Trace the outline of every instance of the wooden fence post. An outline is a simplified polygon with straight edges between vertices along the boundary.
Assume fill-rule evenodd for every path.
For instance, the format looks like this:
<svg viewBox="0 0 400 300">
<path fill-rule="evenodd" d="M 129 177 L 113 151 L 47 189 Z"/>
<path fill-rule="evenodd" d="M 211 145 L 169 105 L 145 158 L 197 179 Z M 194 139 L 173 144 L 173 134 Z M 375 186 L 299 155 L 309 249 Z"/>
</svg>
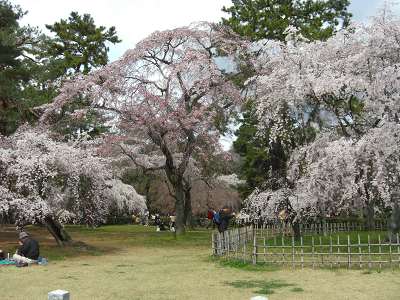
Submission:
<svg viewBox="0 0 400 300">
<path fill-rule="evenodd" d="M 338 234 L 337 239 L 337 254 L 338 252 L 337 259 L 337 264 L 339 268 L 341 266 L 341 262 L 339 261 L 341 261 L 340 248 L 340 237 Z"/>
<path fill-rule="evenodd" d="M 238 231 L 238 250 L 239 252 L 239 248 L 241 244 L 241 228 L 239 228 Z"/>
<path fill-rule="evenodd" d="M 292 236 L 292 267 L 294 270 L 295 266 L 295 253 L 294 236 Z"/>
<path fill-rule="evenodd" d="M 214 233 L 215 245 L 215 250 L 217 255 L 219 255 L 219 242 L 218 233 Z"/>
<path fill-rule="evenodd" d="M 330 259 L 329 257 L 330 265 L 331 270 L 333 267 L 333 262 L 332 247 L 332 237 L 330 234 L 330 242 L 329 253 Z"/>
<path fill-rule="evenodd" d="M 397 250 L 398 258 L 399 268 L 400 266 L 400 247 L 399 240 L 399 236 L 398 232 L 396 236 L 397 240 Z"/>
<path fill-rule="evenodd" d="M 358 242 L 359 258 L 359 266 L 361 270 L 362 267 L 362 254 L 361 245 L 360 236 L 358 233 Z"/>
<path fill-rule="evenodd" d="M 257 263 L 257 241 L 256 232 L 254 232 L 253 241 L 253 265 L 256 265 Z"/>
<path fill-rule="evenodd" d="M 399 238 L 399 234 L 396 234 L 397 244 L 397 259 L 399 263 L 399 268 L 400 266 L 400 249 Z"/>
<path fill-rule="evenodd" d="M 212 236 L 212 255 L 216 255 L 215 246 L 215 235 L 213 231 Z"/>
<path fill-rule="evenodd" d="M 284 237 L 282 234 L 281 238 L 282 254 L 282 265 L 286 264 L 285 263 L 285 246 Z"/>
<path fill-rule="evenodd" d="M 227 230 L 226 233 L 227 245 L 226 250 L 227 248 L 227 256 L 229 259 L 230 255 L 230 249 L 231 251 L 230 242 L 231 242 L 230 237 L 230 230 Z"/>
<path fill-rule="evenodd" d="M 319 240 L 319 246 L 320 244 L 319 250 L 321 259 L 321 263 L 323 267 L 324 265 L 324 258 L 322 246 L 322 239 L 320 235 Z"/>
<path fill-rule="evenodd" d="M 314 253 L 314 236 L 312 236 L 312 267 L 314 270 L 315 266 L 315 262 L 314 258 L 315 260 Z"/>
<path fill-rule="evenodd" d="M 237 260 L 239 258 L 239 254 L 240 240 L 240 228 L 238 228 L 236 234 L 236 241 L 235 256 Z"/>
<path fill-rule="evenodd" d="M 392 268 L 392 238 L 390 233 L 389 240 L 389 260 L 390 268 Z"/>
<path fill-rule="evenodd" d="M 247 248 L 246 250 L 247 246 L 246 248 L 247 243 L 247 239 L 245 237 L 243 245 L 243 262 L 246 263 L 246 256 Z M 246 231 L 247 233 L 247 230 Z"/>
<path fill-rule="evenodd" d="M 303 248 L 303 238 L 301 235 L 300 239 L 301 245 L 301 267 L 303 270 L 304 266 L 304 258 L 303 253 L 304 255 Z"/>
<path fill-rule="evenodd" d="M 371 251 L 370 236 L 368 233 L 368 258 L 369 256 L 368 261 L 369 259 L 368 264 L 368 268 L 371 269 L 372 265 Z"/>
<path fill-rule="evenodd" d="M 264 236 L 263 240 L 264 252 L 264 262 L 266 262 L 267 252 L 267 248 L 266 239 Z"/>
<path fill-rule="evenodd" d="M 382 269 L 382 255 L 381 242 L 381 238 L 379 233 L 378 237 L 379 247 L 379 255 L 380 253 L 379 258 L 379 268 Z"/>
<path fill-rule="evenodd" d="M 351 267 L 351 252 L 350 241 L 350 237 L 351 236 L 347 235 L 347 242 L 348 258 L 348 269 L 352 268 Z"/>
</svg>

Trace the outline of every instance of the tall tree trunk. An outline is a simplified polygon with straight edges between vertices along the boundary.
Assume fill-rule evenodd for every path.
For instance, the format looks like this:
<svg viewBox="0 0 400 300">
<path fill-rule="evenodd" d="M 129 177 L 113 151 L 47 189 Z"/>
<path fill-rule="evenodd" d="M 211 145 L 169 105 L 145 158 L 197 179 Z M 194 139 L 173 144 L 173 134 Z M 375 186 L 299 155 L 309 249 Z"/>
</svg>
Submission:
<svg viewBox="0 0 400 300">
<path fill-rule="evenodd" d="M 327 236 L 326 223 L 327 225 L 326 220 L 325 214 L 324 214 L 321 219 L 322 228 L 322 232 L 323 236 Z"/>
<path fill-rule="evenodd" d="M 369 230 L 375 230 L 375 226 L 374 211 L 374 207 L 373 202 L 371 203 L 372 202 L 368 203 L 364 210 L 365 220 L 366 228 Z"/>
<path fill-rule="evenodd" d="M 60 246 L 64 246 L 69 244 L 73 241 L 72 240 L 69 234 L 68 234 L 60 223 L 52 218 L 51 216 L 47 216 L 44 221 L 44 223 L 46 226 L 48 230 L 55 239 L 58 245 Z"/>
<path fill-rule="evenodd" d="M 389 220 L 388 225 L 389 233 L 389 237 L 387 238 L 393 242 L 395 242 L 397 238 L 397 234 L 399 234 L 400 232 L 400 207 L 398 203 L 395 203 L 394 208 L 393 206 L 392 214 Z"/>
<path fill-rule="evenodd" d="M 391 200 L 394 204 L 392 211 L 392 214 L 390 218 L 388 223 L 389 235 L 389 240 L 394 241 L 396 241 L 397 237 L 398 236 L 396 235 L 400 233 L 400 191 L 394 191 L 391 196 Z"/>
<path fill-rule="evenodd" d="M 292 225 L 293 232 L 294 238 L 296 241 L 300 240 L 301 235 L 300 222 L 298 221 L 293 221 L 291 225 Z"/>
<path fill-rule="evenodd" d="M 175 201 L 176 222 L 176 233 L 177 235 L 181 235 L 185 233 L 185 197 L 183 185 L 182 180 L 178 180 L 174 188 L 176 196 Z"/>
<path fill-rule="evenodd" d="M 190 228 L 193 228 L 193 219 L 191 197 L 191 189 L 185 189 L 185 202 L 184 213 L 185 225 Z"/>
</svg>

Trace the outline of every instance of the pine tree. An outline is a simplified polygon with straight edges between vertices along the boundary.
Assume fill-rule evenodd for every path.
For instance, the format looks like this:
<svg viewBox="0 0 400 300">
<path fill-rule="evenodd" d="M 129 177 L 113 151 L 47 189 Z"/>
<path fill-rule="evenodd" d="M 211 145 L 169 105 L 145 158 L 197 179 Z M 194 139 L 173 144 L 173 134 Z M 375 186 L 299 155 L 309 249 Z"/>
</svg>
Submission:
<svg viewBox="0 0 400 300">
<path fill-rule="evenodd" d="M 53 60 L 53 65 L 57 66 L 60 76 L 64 74 L 81 72 L 86 74 L 94 68 L 107 64 L 108 60 L 108 49 L 107 42 L 115 44 L 120 42 L 114 26 L 107 28 L 103 26 L 96 26 L 92 17 L 88 13 L 81 16 L 76 12 L 72 12 L 67 20 L 62 19 L 52 25 L 46 25 L 46 28 L 55 33 L 56 38 L 48 41 L 48 47 L 45 55 Z"/>
</svg>

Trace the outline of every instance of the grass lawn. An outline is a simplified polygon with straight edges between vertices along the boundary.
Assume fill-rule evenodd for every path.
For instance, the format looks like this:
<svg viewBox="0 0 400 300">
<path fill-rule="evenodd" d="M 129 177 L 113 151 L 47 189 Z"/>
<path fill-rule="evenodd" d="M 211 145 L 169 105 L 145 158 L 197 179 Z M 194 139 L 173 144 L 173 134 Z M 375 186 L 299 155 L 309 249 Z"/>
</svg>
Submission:
<svg viewBox="0 0 400 300">
<path fill-rule="evenodd" d="M 59 249 L 45 230 L 38 227 L 27 228 L 30 233 L 41 242 L 42 255 L 48 257 L 50 261 L 47 266 L 34 266 L 25 268 L 7 267 L 0 267 L 0 299 L 47 299 L 47 292 L 56 289 L 64 289 L 71 292 L 72 299 L 246 299 L 259 294 L 268 295 L 269 300 L 280 299 L 325 299 L 400 299 L 400 271 L 383 270 L 383 272 L 359 270 L 313 270 L 309 268 L 293 271 L 287 268 L 248 265 L 217 260 L 210 257 L 210 232 L 205 230 L 188 232 L 184 237 L 176 239 L 169 232 L 155 232 L 154 227 L 127 226 L 105 226 L 93 230 L 76 226 L 67 227 L 74 240 L 85 242 L 70 248 Z M 15 249 L 15 231 L 8 227 L 0 228 L 0 248 L 7 251 Z"/>
</svg>

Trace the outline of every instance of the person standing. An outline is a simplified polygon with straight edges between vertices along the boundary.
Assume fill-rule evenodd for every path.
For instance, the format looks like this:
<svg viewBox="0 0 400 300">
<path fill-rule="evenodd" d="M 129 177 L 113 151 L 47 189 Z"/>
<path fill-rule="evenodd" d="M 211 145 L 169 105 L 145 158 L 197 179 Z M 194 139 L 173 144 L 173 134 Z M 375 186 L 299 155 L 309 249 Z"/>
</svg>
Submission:
<svg viewBox="0 0 400 300">
<path fill-rule="evenodd" d="M 171 232 L 175 232 L 175 226 L 176 220 L 176 216 L 172 215 L 170 217 L 170 230 Z"/>
<path fill-rule="evenodd" d="M 225 206 L 215 215 L 219 214 L 219 220 L 218 224 L 216 221 L 216 223 L 218 227 L 218 231 L 221 233 L 225 232 L 228 228 L 230 219 L 233 218 L 233 215 L 231 207 Z"/>
<path fill-rule="evenodd" d="M 18 264 L 26 263 L 29 264 L 36 263 L 38 259 L 39 255 L 39 243 L 35 240 L 30 237 L 28 233 L 24 232 L 20 232 L 19 237 L 19 246 L 16 253 L 14 254 L 13 258 L 16 262 Z"/>
</svg>

